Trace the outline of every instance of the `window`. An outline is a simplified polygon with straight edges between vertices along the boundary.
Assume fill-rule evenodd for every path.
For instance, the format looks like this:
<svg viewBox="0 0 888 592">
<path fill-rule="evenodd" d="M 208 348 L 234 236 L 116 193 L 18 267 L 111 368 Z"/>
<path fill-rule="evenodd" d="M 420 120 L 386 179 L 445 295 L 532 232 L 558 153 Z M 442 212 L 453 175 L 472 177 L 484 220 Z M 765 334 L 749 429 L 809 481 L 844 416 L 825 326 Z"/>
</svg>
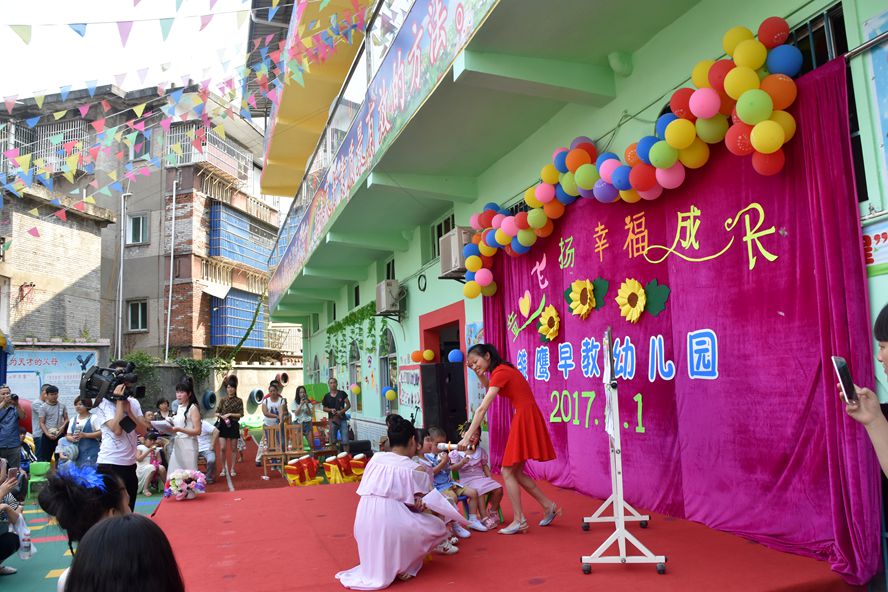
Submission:
<svg viewBox="0 0 888 592">
<path fill-rule="evenodd" d="M 147 317 L 148 307 L 146 299 L 139 301 L 132 301 L 127 303 L 128 313 L 128 331 L 133 332 L 148 331 Z"/>
<path fill-rule="evenodd" d="M 315 354 L 312 366 L 312 370 L 310 378 L 310 384 L 320 384 L 321 380 L 319 357 Z"/>
<path fill-rule="evenodd" d="M 336 361 L 334 352 L 328 352 L 327 365 L 328 363 L 327 372 L 327 380 L 335 377 L 335 371 Z"/>
<path fill-rule="evenodd" d="M 357 283 L 353 288 L 353 308 L 357 308 L 360 304 L 360 287 Z"/>
<path fill-rule="evenodd" d="M 455 226 L 453 213 L 450 213 L 438 222 L 433 225 L 431 234 L 432 244 L 432 259 L 436 258 L 440 256 L 440 239 L 453 229 Z"/>
<path fill-rule="evenodd" d="M 389 387 L 397 387 L 398 373 L 398 368 L 397 353 L 393 334 L 390 329 L 386 329 L 380 347 L 379 357 L 380 371 L 380 394 L 382 397 L 382 403 L 381 407 L 386 415 L 393 413 L 398 413 L 398 400 L 397 396 L 393 401 L 388 401 L 385 397 L 385 393 Z"/>
<path fill-rule="evenodd" d="M 332 301 L 331 306 L 331 311 L 332 321 L 335 321 L 337 318 L 336 303 Z"/>
<path fill-rule="evenodd" d="M 149 218 L 146 212 L 141 214 L 133 214 L 127 216 L 126 241 L 126 245 L 138 245 L 147 244 L 149 241 L 148 229 L 149 223 Z"/>
<path fill-rule="evenodd" d="M 353 341 L 350 347 L 348 367 L 349 371 L 349 379 L 348 392 L 352 400 L 352 406 L 358 412 L 363 411 L 362 396 L 362 391 L 356 395 L 351 392 L 351 384 L 361 385 L 361 368 L 359 348 L 356 341 Z"/>
<path fill-rule="evenodd" d="M 385 267 L 385 280 L 396 280 L 395 266 L 395 262 L 394 257 L 386 262 Z"/>
<path fill-rule="evenodd" d="M 151 147 L 150 137 L 145 135 L 144 133 L 139 133 L 135 138 L 133 143 L 130 147 L 130 160 L 150 159 Z"/>
</svg>

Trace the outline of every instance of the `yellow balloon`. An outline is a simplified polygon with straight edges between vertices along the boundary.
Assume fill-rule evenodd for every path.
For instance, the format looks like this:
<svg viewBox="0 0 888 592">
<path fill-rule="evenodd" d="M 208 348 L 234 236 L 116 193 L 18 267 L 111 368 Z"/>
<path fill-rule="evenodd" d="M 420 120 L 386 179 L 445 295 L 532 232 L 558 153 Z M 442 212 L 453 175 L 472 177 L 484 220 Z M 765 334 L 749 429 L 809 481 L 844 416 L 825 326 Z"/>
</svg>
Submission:
<svg viewBox="0 0 888 592">
<path fill-rule="evenodd" d="M 769 120 L 765 120 L 755 125 L 752 130 L 750 137 L 751 143 L 754 149 L 760 153 L 769 154 L 776 152 L 783 144 L 785 140 L 785 133 L 782 126 L 775 121 Z"/>
<path fill-rule="evenodd" d="M 679 150 L 690 146 L 693 142 L 696 136 L 696 132 L 694 123 L 686 119 L 680 119 L 674 120 L 667 125 L 665 132 L 665 141 L 673 148 Z"/>
<path fill-rule="evenodd" d="M 708 76 L 709 70 L 714 63 L 714 60 L 702 60 L 695 65 L 692 71 L 691 80 L 695 87 L 700 88 L 707 88 L 711 87 L 708 80 Z"/>
<path fill-rule="evenodd" d="M 708 119 L 698 119 L 695 123 L 695 127 L 697 132 L 697 136 L 706 143 L 713 144 L 720 142 L 724 139 L 728 129 L 728 122 L 725 116 L 720 114 Z"/>
<path fill-rule="evenodd" d="M 482 259 L 478 256 L 473 255 L 466 258 L 465 263 L 466 268 L 468 271 L 475 272 L 479 270 L 483 265 Z"/>
<path fill-rule="evenodd" d="M 552 164 L 548 164 L 542 168 L 540 174 L 541 180 L 545 183 L 553 185 L 559 183 L 559 172 L 557 168 Z"/>
<path fill-rule="evenodd" d="M 767 56 L 767 49 L 760 41 L 753 39 L 747 39 L 739 43 L 736 47 L 733 56 L 736 66 L 741 66 L 756 70 L 762 67 L 765 63 Z"/>
<path fill-rule="evenodd" d="M 397 397 L 397 395 L 395 391 L 390 389 L 385 392 L 385 396 L 386 400 L 390 401 L 394 401 Z"/>
<path fill-rule="evenodd" d="M 641 197 L 634 188 L 629 190 L 620 190 L 619 194 L 622 200 L 628 203 L 635 203 L 641 200 Z"/>
<path fill-rule="evenodd" d="M 496 253 L 496 248 L 492 247 L 486 243 L 480 243 L 478 246 L 478 250 L 486 257 L 493 257 Z"/>
<path fill-rule="evenodd" d="M 495 232 L 495 239 L 498 244 L 505 246 L 511 243 L 511 237 L 506 232 L 501 229 L 497 229 Z"/>
<path fill-rule="evenodd" d="M 705 143 L 702 139 L 698 138 L 688 147 L 679 151 L 679 160 L 686 168 L 693 169 L 697 169 L 706 164 L 710 155 L 710 150 L 709 145 Z"/>
<path fill-rule="evenodd" d="M 729 55 L 733 56 L 735 49 L 740 42 L 754 38 L 752 31 L 742 26 L 737 26 L 728 30 L 723 37 L 722 43 L 724 51 Z"/>
<path fill-rule="evenodd" d="M 535 196 L 535 187 L 531 187 L 527 189 L 524 195 L 524 200 L 530 208 L 535 208 L 542 207 L 542 203 L 537 200 Z"/>
<path fill-rule="evenodd" d="M 484 297 L 490 297 L 494 295 L 497 290 L 497 284 L 493 281 L 485 286 L 481 287 L 481 292 Z"/>
<path fill-rule="evenodd" d="M 464 296 L 470 299 L 476 298 L 480 295 L 481 291 L 481 286 L 477 282 L 473 281 L 469 281 L 464 285 L 463 290 Z"/>
<path fill-rule="evenodd" d="M 772 112 L 770 119 L 778 123 L 783 128 L 785 136 L 784 143 L 789 142 L 796 132 L 796 122 L 792 115 L 785 111 L 780 110 L 776 110 Z"/>
<path fill-rule="evenodd" d="M 423 351 L 423 359 L 428 362 L 430 362 L 434 360 L 435 355 L 433 351 L 429 349 L 427 349 Z"/>
<path fill-rule="evenodd" d="M 737 66 L 729 72 L 725 78 L 724 83 L 725 92 L 732 98 L 736 100 L 746 91 L 759 88 L 760 84 L 760 80 L 758 75 L 753 69 L 741 66 Z"/>
</svg>

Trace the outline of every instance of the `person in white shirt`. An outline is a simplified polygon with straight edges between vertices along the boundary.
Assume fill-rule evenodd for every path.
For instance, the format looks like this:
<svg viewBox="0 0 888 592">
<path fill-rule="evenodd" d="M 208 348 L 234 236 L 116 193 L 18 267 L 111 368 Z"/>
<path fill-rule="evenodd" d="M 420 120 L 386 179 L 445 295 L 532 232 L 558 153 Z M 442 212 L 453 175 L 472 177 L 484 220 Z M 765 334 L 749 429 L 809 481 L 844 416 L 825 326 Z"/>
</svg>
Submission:
<svg viewBox="0 0 888 592">
<path fill-rule="evenodd" d="M 97 468 L 99 472 L 118 476 L 124 484 L 129 497 L 129 507 L 133 512 L 138 491 L 138 480 L 136 472 L 136 461 L 138 442 L 138 436 L 147 434 L 149 424 L 144 418 L 139 401 L 131 397 L 124 397 L 125 383 L 115 387 L 114 396 L 119 399 L 113 401 L 105 398 L 95 407 L 94 412 L 102 433 L 101 443 L 97 460 Z"/>
<path fill-rule="evenodd" d="M 201 432 L 198 436 L 198 457 L 206 460 L 206 479 L 209 484 L 214 482 L 216 456 L 215 452 L 216 442 L 219 435 L 219 431 L 213 424 L 206 420 L 201 420 Z"/>
</svg>

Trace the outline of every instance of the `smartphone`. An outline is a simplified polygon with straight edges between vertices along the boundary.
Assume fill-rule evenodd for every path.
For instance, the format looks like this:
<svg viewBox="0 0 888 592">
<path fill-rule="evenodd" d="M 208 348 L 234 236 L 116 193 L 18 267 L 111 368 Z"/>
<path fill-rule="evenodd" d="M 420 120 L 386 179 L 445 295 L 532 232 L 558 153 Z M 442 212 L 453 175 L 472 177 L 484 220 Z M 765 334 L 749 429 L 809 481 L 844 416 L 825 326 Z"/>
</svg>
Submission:
<svg viewBox="0 0 888 592">
<path fill-rule="evenodd" d="M 858 398 L 851 375 L 849 368 L 845 359 L 837 356 L 833 356 L 832 361 L 837 376 L 840 382 L 840 386 L 843 398 L 847 404 L 858 402 Z"/>
<path fill-rule="evenodd" d="M 10 468 L 8 472 L 8 477 L 13 477 L 17 478 L 20 469 L 18 468 Z"/>
</svg>

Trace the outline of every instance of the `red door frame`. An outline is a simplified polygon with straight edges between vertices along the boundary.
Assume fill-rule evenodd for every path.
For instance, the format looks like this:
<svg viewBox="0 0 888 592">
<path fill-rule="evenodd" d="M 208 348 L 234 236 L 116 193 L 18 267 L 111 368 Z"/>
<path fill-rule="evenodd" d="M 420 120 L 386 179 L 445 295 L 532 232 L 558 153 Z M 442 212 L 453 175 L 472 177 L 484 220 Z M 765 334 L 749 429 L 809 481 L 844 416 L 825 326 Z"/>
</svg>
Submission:
<svg viewBox="0 0 888 592">
<path fill-rule="evenodd" d="M 460 301 L 419 316 L 420 346 L 421 351 L 429 349 L 434 352 L 436 360 L 442 362 L 437 329 L 443 326 L 453 324 L 454 322 L 458 324 L 460 340 L 460 350 L 465 340 L 465 334 L 466 314 L 464 301 Z M 464 368 L 464 382 L 466 386 L 465 399 L 466 411 L 468 416 L 467 369 Z"/>
</svg>

